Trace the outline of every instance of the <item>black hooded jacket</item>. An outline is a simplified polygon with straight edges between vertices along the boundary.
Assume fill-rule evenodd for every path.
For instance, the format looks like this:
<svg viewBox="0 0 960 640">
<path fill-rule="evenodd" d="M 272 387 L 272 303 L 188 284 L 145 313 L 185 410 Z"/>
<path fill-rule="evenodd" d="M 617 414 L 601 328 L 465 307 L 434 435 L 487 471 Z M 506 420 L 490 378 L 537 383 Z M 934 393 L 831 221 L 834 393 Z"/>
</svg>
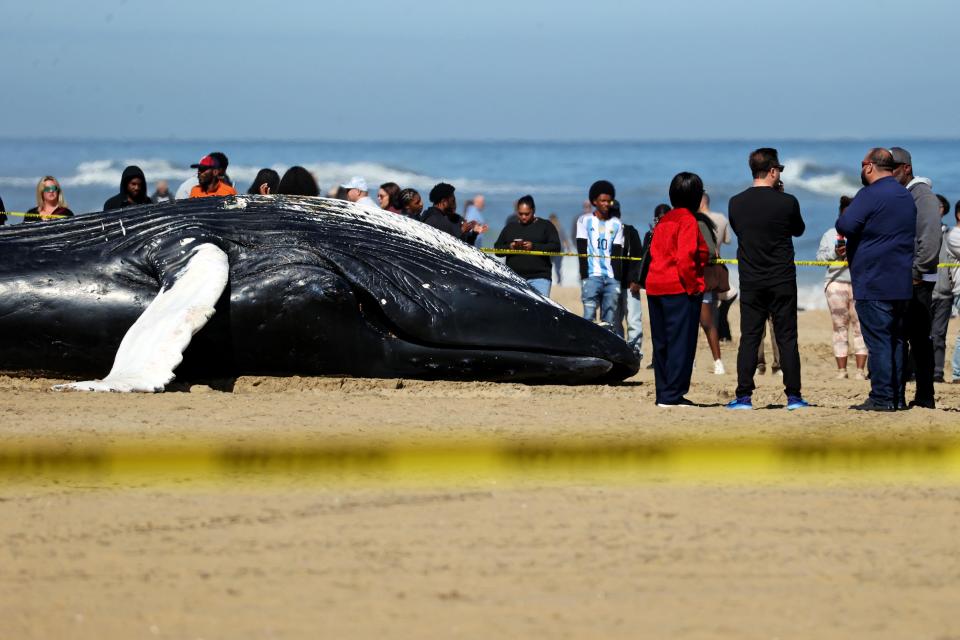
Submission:
<svg viewBox="0 0 960 640">
<path fill-rule="evenodd" d="M 106 201 L 103 207 L 104 211 L 143 204 L 152 204 L 147 189 L 145 176 L 141 169 L 136 166 L 129 166 L 124 169 L 121 177 L 120 192 Z M 136 177 L 141 178 L 144 182 L 144 188 L 136 202 L 128 202 L 127 186 L 130 181 Z"/>
</svg>

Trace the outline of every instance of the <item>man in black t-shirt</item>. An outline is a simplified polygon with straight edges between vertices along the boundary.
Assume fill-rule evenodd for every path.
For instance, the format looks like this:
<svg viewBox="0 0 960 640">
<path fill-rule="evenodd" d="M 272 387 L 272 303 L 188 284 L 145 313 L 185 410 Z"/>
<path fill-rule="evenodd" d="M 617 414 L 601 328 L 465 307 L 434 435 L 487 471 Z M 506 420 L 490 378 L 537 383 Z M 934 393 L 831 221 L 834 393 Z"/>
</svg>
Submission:
<svg viewBox="0 0 960 640">
<path fill-rule="evenodd" d="M 753 186 L 730 199 L 728 211 L 731 226 L 738 238 L 738 260 L 740 281 L 741 335 L 737 360 L 738 382 L 735 399 L 726 406 L 732 409 L 751 409 L 758 350 L 767 316 L 772 316 L 775 338 L 779 347 L 788 409 L 808 407 L 801 394 L 801 374 L 797 335 L 797 290 L 793 238 L 803 234 L 805 227 L 796 198 L 775 188 L 780 179 L 783 168 L 779 161 L 777 151 L 771 148 L 760 148 L 750 154 L 749 163 L 753 177 Z"/>
</svg>

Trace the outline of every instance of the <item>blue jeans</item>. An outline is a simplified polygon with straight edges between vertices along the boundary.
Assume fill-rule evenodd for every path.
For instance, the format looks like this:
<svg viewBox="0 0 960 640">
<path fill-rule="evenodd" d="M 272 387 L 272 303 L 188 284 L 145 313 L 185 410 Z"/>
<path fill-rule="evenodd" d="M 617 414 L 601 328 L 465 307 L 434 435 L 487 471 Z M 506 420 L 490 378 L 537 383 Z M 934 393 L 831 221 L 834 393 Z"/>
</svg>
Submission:
<svg viewBox="0 0 960 640">
<path fill-rule="evenodd" d="M 871 388 L 870 397 L 875 403 L 890 407 L 905 408 L 905 400 L 900 391 L 904 377 L 904 363 L 907 346 L 905 320 L 906 311 L 909 301 L 857 300 L 855 304 L 860 321 L 862 333 L 869 353 L 869 364 Z"/>
<path fill-rule="evenodd" d="M 591 321 L 595 320 L 597 308 L 600 307 L 600 319 L 614 329 L 616 324 L 619 305 L 620 287 L 619 281 L 612 277 L 592 276 L 582 280 L 581 287 L 581 296 L 584 309 L 583 317 Z"/>
<path fill-rule="evenodd" d="M 618 318 L 616 324 L 617 333 L 623 336 L 622 326 L 624 318 L 626 319 L 626 332 L 625 339 L 630 347 L 638 353 L 642 354 L 643 324 L 642 325 L 643 311 L 639 294 L 635 295 L 630 292 L 629 288 L 623 288 L 620 294 Z"/>
<path fill-rule="evenodd" d="M 527 282 L 532 288 L 545 297 L 549 297 L 550 294 L 552 281 L 548 278 L 533 278 L 531 279 L 527 279 Z"/>
</svg>

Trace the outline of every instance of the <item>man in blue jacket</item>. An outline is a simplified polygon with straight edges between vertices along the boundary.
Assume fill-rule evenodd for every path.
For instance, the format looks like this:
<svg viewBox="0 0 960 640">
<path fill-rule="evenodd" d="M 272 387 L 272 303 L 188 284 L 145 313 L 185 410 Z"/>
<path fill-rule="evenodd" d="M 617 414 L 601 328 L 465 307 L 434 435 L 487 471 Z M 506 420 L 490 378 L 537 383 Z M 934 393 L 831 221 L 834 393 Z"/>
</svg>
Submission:
<svg viewBox="0 0 960 640">
<path fill-rule="evenodd" d="M 835 224 L 836 231 L 846 237 L 847 253 L 857 310 L 869 354 L 871 391 L 866 401 L 850 408 L 862 410 L 889 411 L 907 408 L 901 391 L 906 347 L 905 314 L 913 293 L 912 273 L 916 231 L 916 208 L 913 197 L 893 176 L 894 160 L 890 151 L 881 147 L 870 150 L 862 162 L 861 179 L 865 186 Z"/>
</svg>

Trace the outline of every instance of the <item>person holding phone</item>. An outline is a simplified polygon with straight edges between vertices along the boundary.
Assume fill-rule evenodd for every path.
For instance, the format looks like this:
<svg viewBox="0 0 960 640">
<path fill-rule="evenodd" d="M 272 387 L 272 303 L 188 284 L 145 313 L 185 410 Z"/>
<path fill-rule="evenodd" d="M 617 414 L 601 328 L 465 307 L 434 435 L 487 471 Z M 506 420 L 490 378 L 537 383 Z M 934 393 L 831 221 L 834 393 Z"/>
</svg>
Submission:
<svg viewBox="0 0 960 640">
<path fill-rule="evenodd" d="M 827 266 L 825 278 L 825 293 L 833 325 L 833 348 L 838 368 L 837 379 L 847 379 L 848 343 L 852 340 L 856 364 L 855 379 L 866 380 L 865 368 L 867 359 L 867 349 L 861 333 L 860 323 L 856 310 L 849 266 Z M 822 235 L 816 259 L 826 261 L 846 261 L 846 238 L 831 227 Z M 847 196 L 840 197 L 839 212 L 841 216 L 853 199 Z"/>
<path fill-rule="evenodd" d="M 536 206 L 532 195 L 525 195 L 516 202 L 517 220 L 509 222 L 501 232 L 494 246 L 495 250 L 531 251 L 555 253 L 561 250 L 559 235 L 555 226 L 547 220 L 535 216 Z M 552 280 L 552 264 L 549 256 L 538 255 L 506 254 L 497 253 L 498 256 L 506 255 L 506 264 L 525 280 L 539 293 L 546 297 L 550 295 Z"/>
</svg>

